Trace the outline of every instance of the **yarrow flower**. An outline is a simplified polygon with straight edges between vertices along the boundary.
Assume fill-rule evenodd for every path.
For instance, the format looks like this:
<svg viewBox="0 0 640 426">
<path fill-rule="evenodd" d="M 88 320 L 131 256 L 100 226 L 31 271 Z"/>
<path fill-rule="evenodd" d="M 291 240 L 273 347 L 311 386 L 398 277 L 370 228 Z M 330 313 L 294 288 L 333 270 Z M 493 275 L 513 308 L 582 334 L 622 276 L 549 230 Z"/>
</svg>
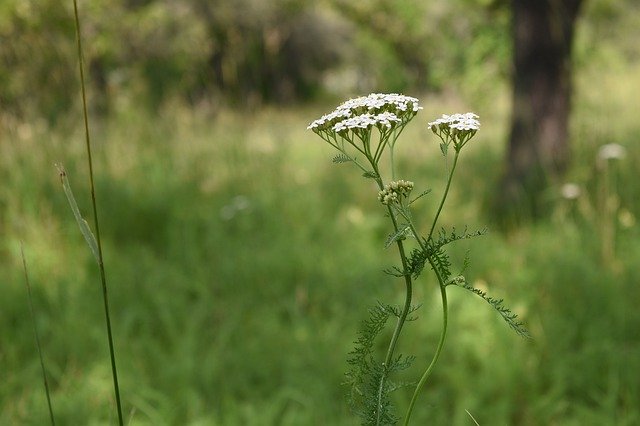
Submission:
<svg viewBox="0 0 640 426">
<path fill-rule="evenodd" d="M 444 114 L 440 118 L 428 123 L 428 128 L 434 132 L 443 142 L 446 148 L 450 142 L 454 142 L 454 148 L 458 151 L 473 137 L 480 127 L 479 116 L 471 112 L 467 112 L 469 113 L 448 115 Z"/>
<path fill-rule="evenodd" d="M 480 122 L 478 120 L 479 116 L 471 112 L 463 114 L 453 114 L 451 115 L 443 114 L 442 117 L 428 124 L 429 129 L 435 132 L 441 130 L 445 130 L 448 128 L 456 128 L 468 130 L 472 130 L 473 129 L 478 130 L 480 126 Z"/>
<path fill-rule="evenodd" d="M 382 204 L 387 205 L 398 202 L 404 197 L 406 198 L 414 188 L 414 183 L 410 181 L 401 180 L 389 182 L 387 185 L 386 184 L 383 190 L 379 191 L 378 195 L 378 199 Z"/>
<path fill-rule="evenodd" d="M 346 152 L 347 143 L 365 156 L 371 165 L 375 169 L 385 149 L 393 149 L 397 139 L 405 125 L 422 109 L 417 98 L 398 94 L 384 94 L 374 93 L 369 95 L 348 100 L 339 105 L 335 110 L 310 123 L 307 128 L 315 133 L 342 153 L 344 157 L 356 163 L 369 177 L 376 174 L 358 163 L 354 156 Z M 375 127 L 378 131 L 378 138 L 371 138 Z"/>
<path fill-rule="evenodd" d="M 383 128 L 390 129 L 399 125 L 406 124 L 421 108 L 418 99 L 400 94 L 382 94 L 374 93 L 369 95 L 348 100 L 341 104 L 332 112 L 312 122 L 307 128 L 319 134 L 330 132 L 344 132 L 361 129 L 370 130 L 375 126 L 382 130 Z"/>
<path fill-rule="evenodd" d="M 401 123 L 401 119 L 397 117 L 394 113 L 389 112 L 385 112 L 377 115 L 374 115 L 367 113 L 345 119 L 336 123 L 332 128 L 333 131 L 339 134 L 347 132 L 351 130 L 356 130 L 360 129 L 365 130 L 369 129 L 376 125 L 381 131 L 383 127 L 390 129 L 397 123 Z"/>
</svg>

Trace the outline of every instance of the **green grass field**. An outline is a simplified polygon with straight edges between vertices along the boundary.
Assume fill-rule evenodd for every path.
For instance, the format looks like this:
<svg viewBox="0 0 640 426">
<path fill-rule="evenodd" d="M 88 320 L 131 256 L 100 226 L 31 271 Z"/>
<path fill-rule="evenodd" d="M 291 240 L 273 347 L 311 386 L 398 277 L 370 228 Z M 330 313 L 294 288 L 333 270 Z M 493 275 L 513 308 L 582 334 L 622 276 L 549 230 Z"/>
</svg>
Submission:
<svg viewBox="0 0 640 426">
<path fill-rule="evenodd" d="M 237 112 L 194 111 L 177 105 L 153 115 L 124 104 L 109 118 L 92 122 L 98 202 L 124 411 L 130 425 L 357 425 L 346 407 L 342 383 L 346 357 L 367 309 L 379 300 L 400 304 L 403 284 L 381 272 L 397 260 L 382 245 L 389 231 L 373 185 L 352 167 L 330 163 L 334 152 L 305 127 L 334 104 L 310 107 Z M 482 425 L 640 425 L 640 278 L 639 185 L 637 177 L 639 125 L 634 109 L 640 89 L 639 69 L 622 68 L 603 75 L 585 68 L 578 76 L 572 131 L 575 162 L 568 179 L 584 188 L 578 200 L 562 200 L 557 185 L 549 191 L 550 219 L 504 234 L 495 229 L 485 207 L 499 175 L 508 119 L 508 91 L 475 106 L 451 97 L 420 96 L 424 107 L 401 140 L 402 175 L 441 194 L 444 172 L 436 140 L 425 124 L 443 112 L 475 110 L 484 126 L 464 155 L 443 217 L 443 225 L 491 229 L 487 236 L 457 244 L 453 256 L 461 262 L 468 250 L 472 262 L 467 274 L 473 283 L 509 304 L 523 319 L 534 338 L 529 342 L 514 335 L 482 300 L 451 290 L 451 332 L 442 357 L 415 410 L 415 425 L 473 425 L 470 414 Z M 54 163 L 64 163 L 83 214 L 90 218 L 90 205 L 80 115 L 52 130 L 40 123 L 7 123 L 0 147 L 0 378 L 0 425 L 41 425 L 49 423 L 21 264 L 20 241 L 24 244 L 56 419 L 62 426 L 115 424 L 115 414 L 98 271 L 66 202 Z M 419 319 L 407 326 L 398 350 L 419 357 L 409 374 L 416 377 L 433 352 L 441 324 L 437 285 L 424 276 L 415 285 Z M 602 173 L 596 164 L 597 150 L 608 142 L 626 146 L 627 157 L 613 165 L 615 204 L 608 218 L 600 214 Z M 613 255 L 602 261 L 601 228 L 611 222 L 616 229 Z M 416 214 L 432 215 L 437 197 L 429 196 L 416 207 Z M 398 392 L 397 403 L 402 410 L 411 395 Z"/>
</svg>

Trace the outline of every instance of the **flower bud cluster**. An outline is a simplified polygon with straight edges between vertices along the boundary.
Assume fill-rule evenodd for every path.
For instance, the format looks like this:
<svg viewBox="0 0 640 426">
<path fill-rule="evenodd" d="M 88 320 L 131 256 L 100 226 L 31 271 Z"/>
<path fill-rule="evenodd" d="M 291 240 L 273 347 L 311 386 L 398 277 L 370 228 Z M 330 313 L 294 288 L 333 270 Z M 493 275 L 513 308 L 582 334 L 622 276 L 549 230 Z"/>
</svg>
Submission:
<svg viewBox="0 0 640 426">
<path fill-rule="evenodd" d="M 378 199 L 383 205 L 388 205 L 399 202 L 403 197 L 407 197 L 414 188 L 414 183 L 410 181 L 401 180 L 397 181 L 393 181 L 389 183 L 385 186 L 383 190 L 379 191 L 378 195 Z"/>
<path fill-rule="evenodd" d="M 384 128 L 389 129 L 402 124 L 406 124 L 421 108 L 418 99 L 400 94 L 381 94 L 375 93 L 367 96 L 351 99 L 341 104 L 332 112 L 312 122 L 307 128 L 319 134 L 328 133 L 337 133 L 343 135 L 351 131 L 367 131 L 375 127 L 381 130 Z"/>
<path fill-rule="evenodd" d="M 441 118 L 428 123 L 428 128 L 441 138 L 446 145 L 453 140 L 455 151 L 459 151 L 466 142 L 473 137 L 480 127 L 479 116 L 471 112 L 463 114 L 457 114 L 449 115 L 443 114 Z"/>
</svg>

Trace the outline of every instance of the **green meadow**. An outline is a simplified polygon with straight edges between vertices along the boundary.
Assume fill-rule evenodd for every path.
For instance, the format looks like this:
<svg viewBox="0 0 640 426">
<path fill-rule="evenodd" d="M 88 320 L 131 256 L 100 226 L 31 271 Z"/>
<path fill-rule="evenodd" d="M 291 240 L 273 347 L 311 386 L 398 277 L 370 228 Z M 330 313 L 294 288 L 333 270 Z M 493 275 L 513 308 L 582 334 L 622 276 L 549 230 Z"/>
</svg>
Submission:
<svg viewBox="0 0 640 426">
<path fill-rule="evenodd" d="M 350 165 L 331 163 L 335 152 L 305 127 L 331 109 L 349 95 L 297 105 L 234 108 L 192 107 L 175 100 L 151 111 L 126 97 L 115 103 L 110 114 L 90 116 L 96 192 L 125 422 L 131 425 L 357 425 L 357 418 L 348 411 L 343 383 L 347 357 L 368 308 L 380 301 L 402 304 L 403 282 L 382 272 L 397 263 L 394 251 L 383 247 L 390 230 L 373 183 Z M 424 108 L 408 126 L 396 149 L 403 175 L 434 192 L 415 204 L 415 216 L 432 216 L 444 186 L 445 171 L 437 140 L 425 124 L 443 113 L 475 111 L 483 126 L 463 154 L 440 225 L 472 230 L 488 228 L 488 235 L 456 243 L 451 254 L 461 268 L 467 252 L 472 261 L 465 274 L 473 285 L 504 301 L 523 321 L 533 337 L 528 341 L 514 334 L 486 303 L 455 288 L 450 291 L 450 331 L 439 363 L 421 395 L 412 420 L 417 425 L 511 425 L 640 425 L 640 191 L 640 121 L 637 116 L 640 65 L 605 51 L 577 67 L 571 126 L 573 162 L 565 181 L 555 183 L 548 191 L 548 214 L 542 219 L 505 232 L 492 217 L 490 205 L 502 168 L 510 114 L 510 91 L 505 81 L 491 82 L 487 97 L 479 89 L 407 94 L 419 98 Z M 76 105 L 61 121 L 2 119 L 0 140 L 0 425 L 46 425 L 49 418 L 20 253 L 23 245 L 57 425 L 98 425 L 117 424 L 98 268 L 66 201 L 55 164 L 63 163 L 83 216 L 92 217 L 81 110 Z M 441 308 L 437 283 L 427 273 L 416 282 L 417 320 L 407 324 L 398 351 L 418 357 L 406 376 L 416 377 L 432 355 L 440 334 Z M 606 161 L 597 157 L 604 144 L 619 144 L 627 150 L 623 159 Z M 407 408 L 411 388 L 394 393 L 401 414 Z M 576 183 L 581 191 L 574 197 L 562 192 L 565 183 Z M 392 330 L 389 326 L 378 344 L 383 352 Z"/>
</svg>

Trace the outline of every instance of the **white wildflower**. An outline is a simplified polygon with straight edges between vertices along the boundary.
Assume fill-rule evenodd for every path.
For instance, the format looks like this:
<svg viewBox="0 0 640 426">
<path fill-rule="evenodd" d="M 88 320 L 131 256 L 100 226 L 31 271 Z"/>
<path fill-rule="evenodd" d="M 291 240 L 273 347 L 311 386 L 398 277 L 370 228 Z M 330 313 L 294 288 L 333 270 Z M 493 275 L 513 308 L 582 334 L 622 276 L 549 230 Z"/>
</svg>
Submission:
<svg viewBox="0 0 640 426">
<path fill-rule="evenodd" d="M 347 118 L 351 116 L 351 111 L 344 109 L 336 109 L 336 110 L 328 114 L 323 115 L 322 117 L 312 122 L 306 129 L 313 130 L 322 130 L 333 127 L 336 121 L 341 120 Z"/>
<path fill-rule="evenodd" d="M 384 94 L 374 93 L 369 95 L 348 100 L 341 104 L 332 112 L 312 122 L 307 128 L 316 132 L 342 132 L 360 129 L 369 129 L 374 126 L 390 128 L 397 124 L 406 124 L 420 109 L 418 98 L 397 94 Z"/>
<path fill-rule="evenodd" d="M 432 122 L 428 122 L 428 128 L 434 132 L 442 141 L 441 148 L 444 154 L 446 152 L 446 148 L 452 141 L 457 152 L 473 137 L 480 127 L 479 116 L 472 112 L 461 114 L 459 113 L 450 115 L 444 114 L 439 118 Z"/>
<path fill-rule="evenodd" d="M 603 160 L 616 159 L 623 159 L 626 155 L 626 150 L 624 146 L 614 143 L 606 144 L 600 147 L 598 154 L 598 158 Z"/>
<path fill-rule="evenodd" d="M 348 118 L 338 122 L 333 126 L 332 130 L 338 133 L 351 130 L 364 129 L 370 128 L 376 124 L 376 117 L 368 113 L 363 114 Z"/>
<path fill-rule="evenodd" d="M 397 123 L 401 122 L 400 118 L 398 118 L 396 114 L 389 112 L 384 112 L 375 116 L 375 121 L 376 121 L 378 125 L 384 126 L 390 129 L 393 125 L 393 123 Z"/>
<path fill-rule="evenodd" d="M 455 114 L 451 115 L 443 114 L 442 117 L 432 122 L 428 122 L 428 128 L 435 132 L 439 130 L 457 129 L 463 131 L 469 131 L 473 130 L 477 131 L 480 127 L 479 116 L 471 112 L 463 114 Z"/>
<path fill-rule="evenodd" d="M 574 183 L 566 183 L 560 188 L 561 195 L 564 199 L 571 200 L 577 199 L 581 194 L 581 190 L 580 186 Z"/>
</svg>

